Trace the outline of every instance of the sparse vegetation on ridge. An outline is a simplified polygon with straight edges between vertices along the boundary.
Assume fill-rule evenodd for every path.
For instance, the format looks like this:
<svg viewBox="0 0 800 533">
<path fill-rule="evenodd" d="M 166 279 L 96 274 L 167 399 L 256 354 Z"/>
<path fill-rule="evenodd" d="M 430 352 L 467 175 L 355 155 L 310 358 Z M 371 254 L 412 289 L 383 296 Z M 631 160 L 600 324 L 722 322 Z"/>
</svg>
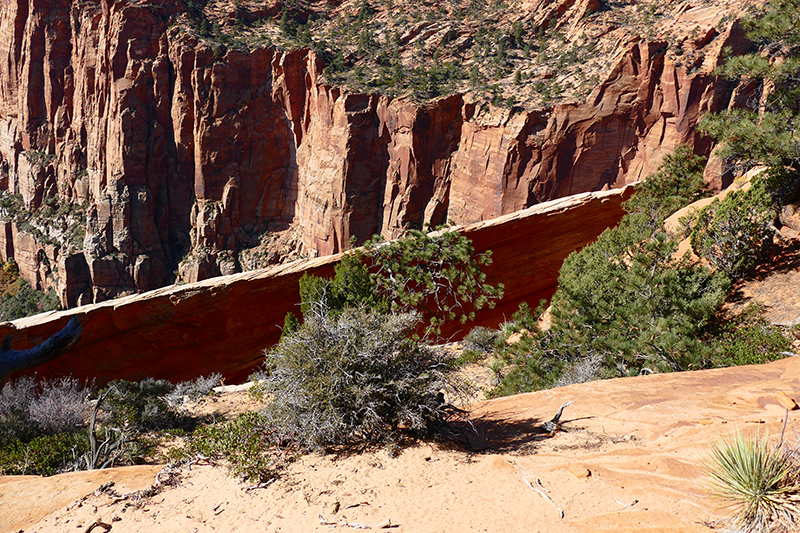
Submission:
<svg viewBox="0 0 800 533">
<path fill-rule="evenodd" d="M 116 381 L 98 391 L 90 384 L 80 384 L 77 380 L 68 378 L 52 381 L 35 381 L 31 376 L 9 381 L 0 390 L 0 474 L 52 475 L 60 472 L 132 464 L 152 456 L 156 444 L 167 435 L 193 428 L 197 423 L 179 410 L 185 396 L 198 398 L 219 383 L 219 375 L 174 385 L 167 381 L 147 379 L 140 382 Z"/>
<path fill-rule="evenodd" d="M 501 349 L 499 354 L 506 367 L 495 369 L 503 378 L 493 395 L 511 394 L 563 384 L 565 374 L 579 381 L 599 378 L 763 362 L 783 357 L 790 344 L 777 328 L 761 323 L 756 309 L 729 323 L 718 312 L 731 286 L 731 276 L 741 276 L 763 250 L 772 234 L 770 227 L 775 216 L 766 183 L 757 179 L 749 192 L 733 195 L 701 212 L 694 224 L 695 252 L 719 266 L 715 272 L 687 257 L 675 257 L 679 236 L 670 236 L 663 227 L 665 217 L 702 194 L 702 162 L 685 149 L 680 149 L 666 159 L 659 172 L 649 178 L 624 206 L 628 212 L 617 228 L 606 230 L 597 241 L 566 259 L 560 273 L 558 290 L 552 299 L 552 327 L 546 331 L 539 331 L 533 320 L 521 341 Z M 731 247 L 721 240 L 731 233 L 746 244 Z M 740 226 L 717 229 L 733 215 Z M 711 245 L 700 246 L 700 236 Z"/>
<path fill-rule="evenodd" d="M 480 267 L 490 261 L 490 253 L 477 256 L 469 240 L 455 232 L 444 229 L 432 234 L 415 231 L 391 243 L 373 239 L 362 250 L 346 255 L 336 268 L 336 275 L 330 280 L 305 275 L 300 282 L 303 323 L 289 315 L 281 342 L 268 352 L 263 392 L 271 400 L 265 410 L 281 433 L 293 433 L 302 447 L 312 449 L 346 445 L 397 442 L 404 436 L 451 437 L 450 420 L 459 413 L 448 400 L 464 392 L 465 384 L 453 376 L 454 358 L 428 344 L 429 335 L 438 335 L 445 320 L 470 320 L 475 310 L 490 305 L 502 295 L 502 288 L 487 284 Z M 418 338 L 423 315 L 429 322 L 422 339 Z"/>
<path fill-rule="evenodd" d="M 25 207 L 22 196 L 18 194 L 12 194 L 7 191 L 0 190 L 0 218 L 16 223 L 19 230 L 33 235 L 40 244 L 50 244 L 60 248 L 65 254 L 82 248 L 85 234 L 86 215 L 87 203 L 79 204 L 53 196 L 49 196 L 44 199 L 41 206 L 36 211 L 30 211 Z"/>
<path fill-rule="evenodd" d="M 325 62 L 324 76 L 329 83 L 359 92 L 376 92 L 393 96 L 407 96 L 420 101 L 456 93 L 470 92 L 477 100 L 511 108 L 549 105 L 563 99 L 584 99 L 596 86 L 609 66 L 615 38 L 604 38 L 618 28 L 650 40 L 671 38 L 663 22 L 668 19 L 670 7 L 654 2 L 616 2 L 589 6 L 581 13 L 577 4 L 564 11 L 544 9 L 526 12 L 517 0 L 426 3 L 417 1 L 405 2 L 401 11 L 392 1 L 360 0 L 334 5 L 313 5 L 290 1 L 283 2 L 277 15 L 264 16 L 251 6 L 207 0 L 188 0 L 186 16 L 176 20 L 177 27 L 209 43 L 220 61 L 227 50 L 246 50 L 273 45 L 285 49 L 312 48 Z M 677 47 L 673 56 L 688 64 L 701 64 L 702 53 Z"/>
</svg>

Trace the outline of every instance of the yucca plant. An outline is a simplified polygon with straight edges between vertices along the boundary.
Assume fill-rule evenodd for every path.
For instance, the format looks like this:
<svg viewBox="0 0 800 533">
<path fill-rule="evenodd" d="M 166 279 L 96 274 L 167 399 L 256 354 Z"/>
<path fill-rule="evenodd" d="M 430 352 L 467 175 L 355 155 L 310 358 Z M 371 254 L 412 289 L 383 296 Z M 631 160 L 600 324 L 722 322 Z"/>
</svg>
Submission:
<svg viewBox="0 0 800 533">
<path fill-rule="evenodd" d="M 707 470 L 711 480 L 711 488 L 714 494 L 726 502 L 726 506 L 734 510 L 732 523 L 734 530 L 746 533 L 774 533 L 795 530 L 800 523 L 800 465 L 797 456 L 785 447 L 772 445 L 767 439 L 757 435 L 745 436 L 738 432 L 733 438 L 712 445 L 711 457 Z"/>
</svg>

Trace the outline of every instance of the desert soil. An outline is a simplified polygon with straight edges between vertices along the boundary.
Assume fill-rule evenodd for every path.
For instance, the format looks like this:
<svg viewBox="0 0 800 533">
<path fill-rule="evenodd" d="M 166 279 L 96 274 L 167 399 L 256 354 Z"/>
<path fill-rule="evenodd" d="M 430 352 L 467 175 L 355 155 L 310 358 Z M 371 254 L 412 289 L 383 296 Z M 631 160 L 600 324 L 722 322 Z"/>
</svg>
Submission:
<svg viewBox="0 0 800 533">
<path fill-rule="evenodd" d="M 707 491 L 703 467 L 709 453 L 709 443 L 739 431 L 779 437 L 786 411 L 776 399 L 781 391 L 794 398 L 800 397 L 800 359 L 789 358 L 766 365 L 628 378 L 594 382 L 483 402 L 472 406 L 472 418 L 480 436 L 472 439 L 473 450 L 425 443 L 406 449 L 394 458 L 385 448 L 342 457 L 309 455 L 299 458 L 275 484 L 253 490 L 227 474 L 224 466 L 203 464 L 182 467 L 176 482 L 150 498 L 118 496 L 150 487 L 161 466 L 140 466 L 67 474 L 51 477 L 0 477 L 0 531 L 31 532 L 97 531 L 130 532 L 282 531 L 287 532 L 350 530 L 359 525 L 374 526 L 390 521 L 392 530 L 413 532 L 612 531 L 710 531 L 721 526 L 725 511 Z M 575 401 L 565 411 L 566 431 L 547 438 L 537 427 L 551 418 L 562 402 Z M 800 415 L 789 412 L 787 438 L 800 436 Z M 220 405 L 243 404 L 246 393 L 231 393 Z M 112 492 L 94 492 L 99 486 L 113 480 Z M 527 484 L 547 494 L 552 503 Z"/>
<path fill-rule="evenodd" d="M 800 443 L 800 412 L 786 410 L 779 400 L 782 394 L 800 402 L 800 358 L 791 357 L 765 365 L 646 376 L 592 382 L 476 403 L 469 407 L 476 432 L 465 447 L 421 443 L 394 455 L 384 448 L 345 456 L 305 455 L 294 461 L 277 481 L 264 488 L 252 488 L 228 475 L 224 465 L 195 464 L 168 475 L 160 464 L 71 473 L 45 478 L 33 476 L 0 476 L 0 532 L 40 533 L 74 531 L 146 532 L 151 533 L 230 531 L 304 532 L 354 529 L 380 525 L 397 532 L 635 532 L 700 532 L 724 529 L 727 510 L 709 493 L 704 469 L 712 443 L 739 432 L 756 433 L 778 440 L 787 414 L 786 440 Z M 800 245 L 787 246 L 771 269 L 738 287 L 737 307 L 752 301 L 765 304 L 767 320 L 789 326 L 800 323 Z M 200 404 L 195 412 L 230 417 L 254 406 L 246 392 L 229 392 Z M 565 401 L 573 401 L 562 417 L 566 431 L 547 437 L 539 428 Z M 146 495 L 160 471 L 161 491 Z M 471 378 L 488 384 L 488 375 L 478 373 Z M 800 353 L 800 339 L 792 349 Z M 98 490 L 113 481 L 109 490 Z"/>
</svg>

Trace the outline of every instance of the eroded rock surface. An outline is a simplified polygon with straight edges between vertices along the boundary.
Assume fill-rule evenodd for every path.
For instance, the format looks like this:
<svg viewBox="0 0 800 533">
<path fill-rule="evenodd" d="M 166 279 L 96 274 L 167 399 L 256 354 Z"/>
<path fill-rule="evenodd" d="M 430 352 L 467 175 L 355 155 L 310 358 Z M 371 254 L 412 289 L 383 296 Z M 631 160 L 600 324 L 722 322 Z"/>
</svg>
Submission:
<svg viewBox="0 0 800 533">
<path fill-rule="evenodd" d="M 678 143 L 691 143 L 700 154 L 713 148 L 693 130 L 701 114 L 744 102 L 753 87 L 735 88 L 712 74 L 724 46 L 739 52 L 747 46 L 737 22 L 724 27 L 711 14 L 698 18 L 699 37 L 681 44 L 696 60 L 684 64 L 667 53 L 668 43 L 632 38 L 618 45 L 619 54 L 587 101 L 536 110 L 500 109 L 458 94 L 423 104 L 371 94 L 353 94 L 322 82 L 322 59 L 308 50 L 283 52 L 272 49 L 221 53 L 170 23 L 185 9 L 180 3 L 128 0 L 92 2 L 8 0 L 0 15 L 0 189 L 20 195 L 25 209 L 38 210 L 53 195 L 80 207 L 85 222 L 62 217 L 62 223 L 18 224 L 6 208 L 1 258 L 17 260 L 21 274 L 39 289 L 54 287 L 66 308 L 161 287 L 179 278 L 195 281 L 290 257 L 326 255 L 348 248 L 351 236 L 360 242 L 376 233 L 394 238 L 406 227 L 482 221 L 567 195 L 620 186 L 647 176 Z M 268 248 L 275 234 L 289 231 L 278 254 Z M 567 2 L 557 6 L 584 12 L 588 7 Z M 726 177 L 718 171 L 709 181 L 721 186 Z M 76 224 L 85 225 L 85 236 L 69 230 Z M 264 244 L 264 253 L 245 253 Z"/>
<path fill-rule="evenodd" d="M 254 271 L 220 277 L 180 286 L 174 286 L 65 311 L 42 314 L 0 325 L 0 338 L 13 334 L 11 348 L 22 349 L 37 344 L 57 331 L 73 316 L 78 316 L 83 326 L 82 338 L 68 353 L 51 362 L 25 371 L 46 378 L 69 375 L 81 379 L 95 379 L 99 382 L 120 378 L 137 380 L 149 376 L 181 381 L 220 371 L 231 383 L 241 382 L 263 362 L 263 350 L 278 341 L 286 313 L 299 311 L 298 279 L 305 273 L 330 275 L 339 256 L 327 256 Z M 463 227 L 463 234 L 472 239 L 477 252 L 492 249 L 492 264 L 485 268 L 488 283 L 505 283 L 505 295 L 496 308 L 481 310 L 474 322 L 463 325 L 456 321 L 443 331 L 443 336 L 459 338 L 476 325 L 495 326 L 514 313 L 522 301 L 534 302 L 550 296 L 555 289 L 560 265 L 569 253 L 580 248 L 622 217 L 621 201 L 630 194 L 630 187 L 556 200 L 488 221 Z"/>
</svg>

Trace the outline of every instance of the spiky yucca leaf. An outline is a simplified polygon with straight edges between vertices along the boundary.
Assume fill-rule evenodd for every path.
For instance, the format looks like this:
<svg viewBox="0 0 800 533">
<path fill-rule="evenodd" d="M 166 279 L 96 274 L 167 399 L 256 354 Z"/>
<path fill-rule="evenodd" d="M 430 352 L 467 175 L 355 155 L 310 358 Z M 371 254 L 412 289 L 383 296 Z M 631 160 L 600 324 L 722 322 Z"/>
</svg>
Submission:
<svg viewBox="0 0 800 533">
<path fill-rule="evenodd" d="M 712 445 L 711 461 L 708 467 L 712 491 L 727 503 L 727 507 L 734 509 L 733 524 L 737 531 L 748 533 L 765 533 L 793 531 L 800 522 L 800 485 L 798 481 L 800 467 L 794 456 L 781 447 L 771 445 L 766 439 L 756 435 L 747 436 L 737 433 L 733 438 Z"/>
</svg>

